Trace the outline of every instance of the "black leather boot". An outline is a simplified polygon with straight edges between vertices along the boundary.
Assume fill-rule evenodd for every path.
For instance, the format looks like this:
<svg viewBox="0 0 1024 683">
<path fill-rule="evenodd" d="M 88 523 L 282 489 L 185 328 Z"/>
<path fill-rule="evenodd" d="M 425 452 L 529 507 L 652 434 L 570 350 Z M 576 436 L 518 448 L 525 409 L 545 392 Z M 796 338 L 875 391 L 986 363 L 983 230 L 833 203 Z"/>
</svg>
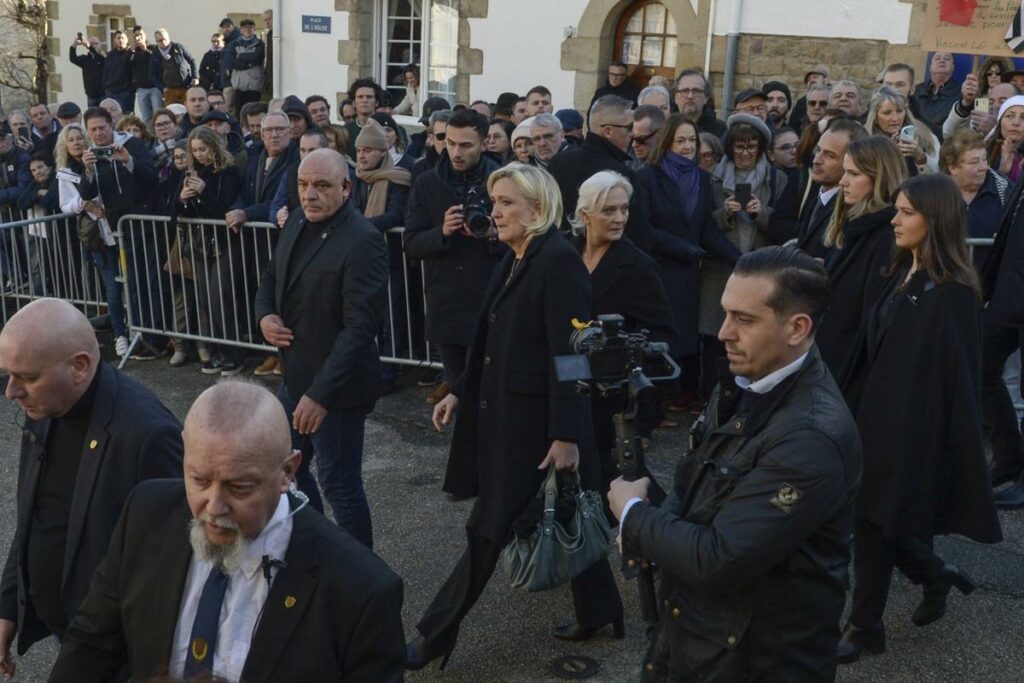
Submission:
<svg viewBox="0 0 1024 683">
<path fill-rule="evenodd" d="M 576 622 L 553 628 L 552 635 L 556 638 L 562 640 L 576 642 L 585 641 L 590 639 L 599 631 L 604 627 L 593 628 L 583 626 Z M 621 616 L 609 623 L 613 628 L 613 634 L 616 639 L 620 639 L 624 638 L 624 624 L 623 617 Z"/>
<path fill-rule="evenodd" d="M 964 572 L 954 565 L 946 564 L 936 581 L 925 586 L 922 601 L 916 609 L 912 616 L 912 622 L 918 626 L 925 626 L 941 618 L 946 611 L 948 593 L 954 585 L 964 596 L 970 594 L 976 587 L 976 583 Z"/>
<path fill-rule="evenodd" d="M 872 628 L 861 628 L 852 624 L 848 624 L 843 632 L 837 648 L 837 661 L 841 664 L 856 662 L 864 652 L 875 655 L 885 653 L 886 647 L 884 625 L 880 623 Z"/>
<path fill-rule="evenodd" d="M 406 663 L 404 667 L 408 670 L 417 671 L 424 668 L 437 658 L 443 658 L 439 667 L 439 671 L 444 669 L 455 646 L 455 641 L 448 643 L 434 643 L 428 641 L 420 634 L 406 645 Z"/>
</svg>

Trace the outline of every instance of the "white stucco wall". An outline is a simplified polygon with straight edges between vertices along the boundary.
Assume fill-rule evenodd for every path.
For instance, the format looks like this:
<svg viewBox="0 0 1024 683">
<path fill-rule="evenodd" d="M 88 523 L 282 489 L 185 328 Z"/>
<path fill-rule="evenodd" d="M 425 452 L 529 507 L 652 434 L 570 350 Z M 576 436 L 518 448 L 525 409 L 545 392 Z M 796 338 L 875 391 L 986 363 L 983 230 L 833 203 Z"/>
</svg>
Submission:
<svg viewBox="0 0 1024 683">
<path fill-rule="evenodd" d="M 747 33 L 885 40 L 895 44 L 907 43 L 912 5 L 898 0 L 742 0 L 741 32 Z M 735 0 L 718 0 L 714 25 L 715 35 L 724 35 L 728 33 Z"/>
<path fill-rule="evenodd" d="M 470 76 L 470 98 L 494 101 L 502 91 L 511 91 L 524 94 L 533 86 L 543 84 L 551 90 L 555 109 L 572 107 L 575 73 L 560 69 L 561 49 L 565 27 L 577 25 L 588 0 L 503 0 L 489 3 L 489 13 L 487 19 L 470 19 L 471 35 L 471 47 L 484 50 L 483 74 Z"/>
<path fill-rule="evenodd" d="M 231 13 L 248 13 L 259 12 L 272 4 L 267 0 L 255 5 L 250 1 L 240 0 L 177 0 L 173 2 L 161 2 L 157 0 L 146 0 L 120 3 L 115 3 L 129 6 L 136 21 L 145 28 L 150 42 L 156 29 L 162 27 L 168 30 L 173 41 L 182 43 L 192 54 L 198 65 L 209 46 L 210 35 L 217 30 L 220 20 Z M 79 31 L 84 33 L 92 11 L 93 3 L 82 0 L 61 0 L 59 6 L 59 18 L 53 21 L 54 28 L 53 35 L 60 38 L 61 45 L 60 54 L 55 56 L 57 70 L 62 76 L 62 90 L 60 100 L 72 100 L 85 104 L 85 96 L 80 69 L 68 61 L 68 48 Z M 257 20 L 257 28 L 262 32 L 262 24 Z"/>
<path fill-rule="evenodd" d="M 338 63 L 338 41 L 349 38 L 349 12 L 334 11 L 334 0 L 282 0 L 281 18 L 275 20 L 275 25 L 281 26 L 282 85 L 284 94 L 295 94 L 303 99 L 312 94 L 322 94 L 332 103 L 332 118 L 336 118 L 334 93 L 347 89 L 349 81 L 357 77 L 347 66 Z M 331 16 L 332 30 L 330 34 L 301 33 L 301 15 Z"/>
</svg>

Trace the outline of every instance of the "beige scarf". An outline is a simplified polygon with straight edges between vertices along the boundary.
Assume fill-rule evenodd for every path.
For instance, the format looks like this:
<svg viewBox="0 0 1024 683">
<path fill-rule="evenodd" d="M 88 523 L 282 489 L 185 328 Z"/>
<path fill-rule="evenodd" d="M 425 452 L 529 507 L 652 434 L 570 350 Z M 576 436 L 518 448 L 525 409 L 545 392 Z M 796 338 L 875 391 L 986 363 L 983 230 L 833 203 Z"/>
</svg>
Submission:
<svg viewBox="0 0 1024 683">
<path fill-rule="evenodd" d="M 383 160 L 379 168 L 366 171 L 356 169 L 356 175 L 362 181 L 370 185 L 370 189 L 365 209 L 363 213 L 366 218 L 376 217 L 385 213 L 389 183 L 393 182 L 405 186 L 409 186 L 411 178 L 410 172 L 403 168 L 395 166 L 389 154 L 385 153 Z"/>
</svg>

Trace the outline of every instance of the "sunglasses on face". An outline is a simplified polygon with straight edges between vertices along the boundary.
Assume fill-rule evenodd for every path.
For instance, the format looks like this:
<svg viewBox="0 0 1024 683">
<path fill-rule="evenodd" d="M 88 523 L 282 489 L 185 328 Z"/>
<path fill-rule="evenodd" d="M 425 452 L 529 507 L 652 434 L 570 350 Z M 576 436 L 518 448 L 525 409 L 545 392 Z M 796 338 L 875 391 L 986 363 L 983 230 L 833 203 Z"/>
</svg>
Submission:
<svg viewBox="0 0 1024 683">
<path fill-rule="evenodd" d="M 648 135 L 640 136 L 634 135 L 632 139 L 635 143 L 645 144 L 660 132 L 660 129 L 653 131 Z"/>
</svg>

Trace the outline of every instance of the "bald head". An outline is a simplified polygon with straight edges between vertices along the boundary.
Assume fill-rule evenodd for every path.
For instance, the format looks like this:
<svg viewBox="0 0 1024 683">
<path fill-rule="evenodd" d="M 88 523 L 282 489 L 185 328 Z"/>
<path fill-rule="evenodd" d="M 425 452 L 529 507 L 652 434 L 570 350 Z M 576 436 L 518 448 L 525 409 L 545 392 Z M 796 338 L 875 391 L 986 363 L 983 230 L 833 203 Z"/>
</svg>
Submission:
<svg viewBox="0 0 1024 683">
<path fill-rule="evenodd" d="M 0 339 L 8 339 L 12 343 L 51 361 L 78 353 L 85 353 L 95 360 L 99 359 L 99 347 L 93 328 L 84 314 L 68 302 L 60 299 L 47 298 L 33 301 L 13 315 L 0 333 Z"/>
<path fill-rule="evenodd" d="M 191 407 L 185 421 L 184 430 L 186 438 L 201 439 L 206 435 L 228 436 L 235 440 L 240 451 L 255 457 L 265 457 L 268 466 L 276 468 L 291 454 L 291 436 L 290 427 L 284 410 L 277 398 L 265 388 L 259 385 L 238 380 L 219 382 L 201 393 Z"/>
<path fill-rule="evenodd" d="M 343 156 L 335 150 L 327 149 L 318 149 L 310 153 L 301 161 L 298 171 L 298 191 L 303 210 L 307 218 L 313 222 L 325 221 L 335 214 L 343 206 L 349 195 L 351 186 L 348 173 L 348 165 Z"/>
<path fill-rule="evenodd" d="M 100 358 L 98 343 L 92 328 L 85 316 L 70 304 L 59 299 L 40 299 L 29 304 L 12 316 L 0 333 L 0 368 L 10 376 L 6 393 L 7 398 L 18 403 L 29 417 L 36 420 L 64 416 L 85 393 L 96 374 Z"/>
</svg>

